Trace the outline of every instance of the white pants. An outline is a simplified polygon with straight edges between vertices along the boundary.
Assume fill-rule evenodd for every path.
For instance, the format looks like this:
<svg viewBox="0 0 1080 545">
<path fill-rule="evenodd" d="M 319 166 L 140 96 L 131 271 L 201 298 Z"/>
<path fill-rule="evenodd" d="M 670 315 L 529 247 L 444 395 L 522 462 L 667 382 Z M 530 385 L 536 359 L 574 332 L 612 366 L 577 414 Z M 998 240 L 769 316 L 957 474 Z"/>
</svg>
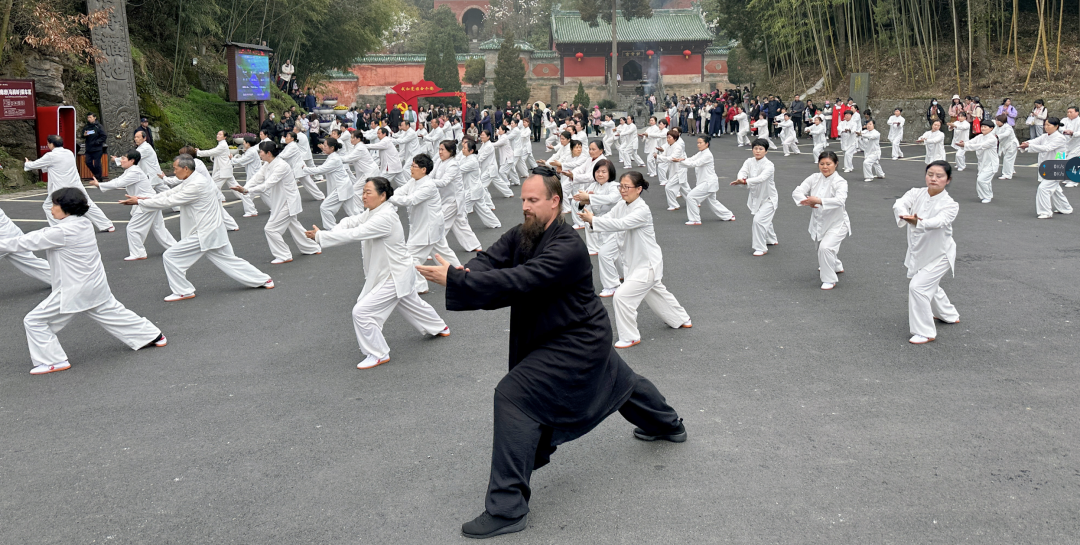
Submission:
<svg viewBox="0 0 1080 545">
<path fill-rule="evenodd" d="M 514 196 L 513 192 L 510 188 L 507 181 L 502 177 L 501 172 L 496 172 L 489 176 L 482 177 L 481 182 L 485 189 L 493 185 L 495 189 L 503 198 L 510 198 Z"/>
<path fill-rule="evenodd" d="M 537 163 L 532 152 L 530 147 L 527 152 L 525 156 L 525 164 L 527 168 L 531 170 L 531 169 L 536 167 Z"/>
<path fill-rule="evenodd" d="M 518 180 L 515 170 L 515 165 L 513 161 L 508 161 L 501 164 L 499 170 L 500 177 L 508 189 L 510 185 L 516 185 L 516 181 Z M 499 187 L 498 181 L 493 180 L 497 188 Z"/>
<path fill-rule="evenodd" d="M 902 138 L 899 138 L 894 140 L 890 140 L 891 146 L 891 153 L 892 159 L 897 159 L 903 157 L 903 153 L 901 147 Z"/>
<path fill-rule="evenodd" d="M 1002 157 L 1001 164 L 1002 177 L 1011 178 L 1015 173 L 1014 165 L 1017 154 L 1017 147 L 1015 144 L 1006 147 L 1002 147 L 999 151 Z"/>
<path fill-rule="evenodd" d="M 718 188 L 714 183 L 699 184 L 685 196 L 688 221 L 699 222 L 701 219 L 700 209 L 702 201 L 705 201 L 712 212 L 720 219 L 726 221 L 734 217 L 733 213 L 723 205 L 716 199 L 715 194 Z"/>
<path fill-rule="evenodd" d="M 1066 213 L 1072 212 L 1072 208 L 1064 193 L 1058 180 L 1040 180 L 1037 192 L 1036 202 L 1037 214 L 1042 215 L 1049 215 L 1056 211 Z"/>
<path fill-rule="evenodd" d="M 146 257 L 147 253 L 144 244 L 148 235 L 151 231 L 160 245 L 168 250 L 177 241 L 164 225 L 162 212 L 160 210 L 146 211 L 136 208 L 129 221 L 126 231 L 130 257 Z"/>
<path fill-rule="evenodd" d="M 671 327 L 677 328 L 691 319 L 674 297 L 664 286 L 659 279 L 654 279 L 654 271 L 635 271 L 628 275 L 613 297 L 618 335 L 618 340 L 625 341 L 640 340 L 641 337 L 636 324 L 638 307 L 643 300 L 648 304 L 652 311 Z"/>
<path fill-rule="evenodd" d="M 736 133 L 737 139 L 737 144 L 742 145 L 750 145 L 750 140 L 748 136 L 750 131 L 739 131 Z"/>
<path fill-rule="evenodd" d="M 598 254 L 601 246 L 601 234 L 593 231 L 590 229 L 585 229 L 584 231 L 586 244 L 588 252 L 591 255 Z"/>
<path fill-rule="evenodd" d="M 431 306 L 420 298 L 414 290 L 404 297 L 397 297 L 395 281 L 391 278 L 381 283 L 357 301 L 352 310 L 352 319 L 360 350 L 366 355 L 385 357 L 389 352 L 389 348 L 383 335 L 382 330 L 386 320 L 395 308 L 400 309 L 402 316 L 421 333 L 435 335 L 447 327 L 445 323 Z"/>
<path fill-rule="evenodd" d="M 31 277 L 39 280 L 51 286 L 51 269 L 49 263 L 45 260 L 28 251 L 23 252 L 7 253 L 0 253 L 0 261 L 7 257 L 16 268 L 25 274 Z"/>
<path fill-rule="evenodd" d="M 444 225 L 447 233 L 453 235 L 466 252 L 471 252 L 481 247 L 480 242 L 472 230 L 467 217 L 463 210 L 459 210 L 458 206 L 456 201 L 443 202 Z"/>
<path fill-rule="evenodd" d="M 425 263 L 429 257 L 434 260 L 436 255 L 439 255 L 453 266 L 460 266 L 461 264 L 453 250 L 449 246 L 444 236 L 437 243 L 416 245 L 414 244 L 407 244 L 408 251 L 412 254 L 417 265 L 421 265 Z M 419 293 L 424 293 L 428 291 L 428 285 L 426 280 L 416 271 L 416 277 L 417 285 L 415 290 Z"/>
<path fill-rule="evenodd" d="M 820 278 L 822 283 L 836 283 L 838 279 L 837 273 L 844 270 L 844 266 L 838 258 L 838 251 L 843 240 L 847 237 L 849 228 L 847 224 L 843 223 L 828 230 L 817 243 L 817 252 Z"/>
<path fill-rule="evenodd" d="M 801 154 L 798 147 L 798 141 L 797 139 L 789 143 L 782 142 L 783 151 L 785 155 L 792 154 Z"/>
<path fill-rule="evenodd" d="M 646 157 L 646 162 L 647 172 L 649 176 L 657 176 L 657 162 L 656 158 L 652 153 L 648 153 Z"/>
<path fill-rule="evenodd" d="M 966 147 L 961 147 L 955 150 L 955 160 L 957 169 L 961 170 L 966 168 Z"/>
<path fill-rule="evenodd" d="M 687 172 L 683 167 L 672 165 L 669 171 L 667 183 L 665 186 L 665 192 L 667 200 L 668 208 L 680 208 L 677 198 L 681 194 L 684 198 L 690 193 L 691 189 L 687 177 Z"/>
<path fill-rule="evenodd" d="M 936 327 L 934 321 L 934 316 L 946 322 L 956 322 L 959 318 L 958 312 L 939 285 L 940 281 L 950 269 L 949 261 L 947 256 L 943 256 L 939 261 L 918 271 L 909 281 L 909 327 L 911 335 L 919 335 L 929 338 L 936 338 Z"/>
<path fill-rule="evenodd" d="M 988 200 L 993 199 L 993 195 L 992 182 L 997 170 L 996 168 L 990 170 L 980 169 L 977 174 L 976 186 L 978 197 L 982 200 Z"/>
<path fill-rule="evenodd" d="M 844 171 L 853 170 L 853 162 L 854 156 L 857 150 L 856 146 L 853 146 L 847 149 L 843 149 L 844 160 Z"/>
<path fill-rule="evenodd" d="M 303 186 L 312 197 L 317 200 L 321 200 L 325 199 L 325 195 L 323 193 L 318 187 L 310 175 L 305 175 L 303 176 L 297 177 L 297 182 L 301 183 Z"/>
<path fill-rule="evenodd" d="M 61 313 L 61 290 L 56 290 L 25 316 L 24 323 L 31 359 L 34 366 L 55 364 L 68 360 L 68 356 L 62 348 L 56 335 L 60 331 L 79 313 Z M 114 297 L 110 297 L 108 301 L 83 312 L 99 324 L 110 334 L 134 350 L 138 350 L 156 339 L 162 332 L 148 320 L 127 309 Z"/>
<path fill-rule="evenodd" d="M 515 155 L 514 167 L 517 178 L 513 179 L 509 182 L 513 185 L 520 185 L 520 178 L 528 177 L 529 171 L 526 164 L 525 155 Z"/>
<path fill-rule="evenodd" d="M 768 252 L 767 244 L 775 244 L 778 242 L 772 223 L 777 204 L 767 201 L 761 204 L 757 212 L 753 214 L 752 231 L 752 246 L 753 250 L 757 251 Z"/>
<path fill-rule="evenodd" d="M 633 166 L 643 166 L 645 165 L 637 151 L 636 146 L 625 146 L 620 148 L 620 159 L 624 168 L 629 169 Z"/>
<path fill-rule="evenodd" d="M 666 186 L 669 178 L 669 163 L 657 163 L 657 176 L 659 180 L 661 186 Z M 649 157 L 652 157 L 651 153 Z"/>
<path fill-rule="evenodd" d="M 357 209 L 356 204 L 357 199 L 353 198 L 342 202 L 336 190 L 327 196 L 320 205 L 320 212 L 324 229 L 332 229 L 337 225 L 336 214 L 343 206 L 347 216 L 352 216 L 360 213 L 363 209 Z"/>
<path fill-rule="evenodd" d="M 482 196 L 479 200 L 469 200 L 466 207 L 472 210 L 486 227 L 491 228 L 500 228 L 502 224 L 493 212 L 490 205 L 485 203 L 485 200 Z"/>
<path fill-rule="evenodd" d="M 244 214 L 257 214 L 257 210 L 255 206 L 251 195 L 242 193 L 236 191 L 232 191 L 232 194 L 236 196 L 242 203 L 244 211 Z M 239 185 L 234 177 L 223 180 L 215 180 L 215 182 L 219 182 L 227 189 Z"/>
<path fill-rule="evenodd" d="M 822 152 L 826 149 L 827 141 L 822 143 L 815 143 L 813 150 L 813 162 L 817 165 L 818 158 Z"/>
<path fill-rule="evenodd" d="M 618 233 L 608 232 L 592 232 L 593 238 L 598 240 L 598 260 L 602 289 L 609 289 L 620 287 L 619 262 L 620 255 L 618 243 Z"/>
<path fill-rule="evenodd" d="M 863 169 L 863 173 L 864 179 L 872 179 L 876 176 L 880 177 L 884 177 L 884 172 L 880 162 L 880 155 L 875 155 L 873 156 L 864 156 Z"/>
<path fill-rule="evenodd" d="M 226 209 L 222 205 L 221 210 L 223 223 L 225 227 L 228 231 L 235 231 L 240 229 L 234 218 L 230 215 Z"/>
<path fill-rule="evenodd" d="M 271 252 L 275 259 L 288 260 L 292 259 L 292 254 L 282 235 L 287 231 L 290 233 L 296 245 L 302 254 L 309 255 L 322 251 L 320 247 L 315 241 L 305 237 L 305 230 L 294 215 L 287 215 L 276 210 L 264 227 L 266 238 Z"/>
<path fill-rule="evenodd" d="M 85 217 L 90 220 L 98 231 L 105 231 L 114 226 L 112 222 L 88 195 L 86 197 L 89 207 Z M 54 226 L 58 224 L 58 220 L 53 217 L 51 212 L 53 204 L 50 198 L 46 198 L 42 207 L 45 213 L 49 226 Z"/>
<path fill-rule="evenodd" d="M 186 278 L 186 271 L 205 255 L 214 265 L 231 278 L 248 287 L 260 287 L 270 280 L 270 276 L 260 271 L 248 262 L 234 255 L 230 242 L 221 247 L 205 251 L 201 250 L 199 240 L 195 235 L 181 240 L 164 252 L 163 259 L 168 281 L 174 294 L 185 295 L 195 293 L 195 288 Z"/>
</svg>

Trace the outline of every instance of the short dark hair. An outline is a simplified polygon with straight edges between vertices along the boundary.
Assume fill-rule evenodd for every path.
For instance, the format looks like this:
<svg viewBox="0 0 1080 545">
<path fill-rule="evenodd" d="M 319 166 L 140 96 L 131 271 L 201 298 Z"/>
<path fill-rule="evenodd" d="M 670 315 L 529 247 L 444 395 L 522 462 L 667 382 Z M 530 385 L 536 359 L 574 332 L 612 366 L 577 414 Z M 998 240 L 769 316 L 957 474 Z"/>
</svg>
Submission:
<svg viewBox="0 0 1080 545">
<path fill-rule="evenodd" d="M 141 153 L 133 149 L 128 151 L 125 155 L 125 157 L 133 161 L 134 165 L 138 165 L 141 160 Z"/>
<path fill-rule="evenodd" d="M 581 147 L 582 144 L 580 140 L 575 139 L 571 141 L 569 145 L 571 150 L 575 149 L 573 148 Z"/>
<path fill-rule="evenodd" d="M 281 150 L 277 143 L 270 141 L 264 141 L 258 144 L 259 150 L 270 154 L 274 157 L 277 157 L 280 153 Z"/>
<path fill-rule="evenodd" d="M 63 147 L 63 138 L 56 134 L 47 136 L 47 142 L 51 144 L 57 148 Z"/>
<path fill-rule="evenodd" d="M 439 145 L 447 151 L 450 155 L 452 157 L 456 156 L 457 150 L 457 141 L 448 139 L 446 140 L 442 140 Z"/>
<path fill-rule="evenodd" d="M 476 153 L 476 145 L 475 141 L 470 138 L 466 138 L 462 143 L 462 147 L 463 151 L 467 149 L 471 152 Z"/>
<path fill-rule="evenodd" d="M 370 177 L 366 179 L 365 183 L 370 182 L 374 185 L 376 192 L 381 195 L 385 195 L 387 199 L 391 198 L 393 196 L 394 190 L 391 183 L 387 178 L 379 176 L 374 177 Z"/>
<path fill-rule="evenodd" d="M 834 164 L 839 164 L 838 156 L 835 152 L 827 150 L 820 152 L 818 159 L 819 163 L 823 159 L 829 158 Z"/>
<path fill-rule="evenodd" d="M 79 188 L 67 187 L 53 192 L 50 196 L 52 203 L 59 206 L 64 213 L 81 217 L 89 211 L 89 203 L 85 194 Z"/>
<path fill-rule="evenodd" d="M 248 144 L 253 147 L 257 145 L 259 141 L 257 137 L 249 135 L 244 137 L 244 141 Z"/>
<path fill-rule="evenodd" d="M 572 139 L 573 134 L 568 131 L 563 131 L 559 136 L 568 140 Z"/>
<path fill-rule="evenodd" d="M 595 144 L 600 151 L 605 151 L 605 147 L 603 141 L 598 139 L 590 140 L 590 144 Z"/>
<path fill-rule="evenodd" d="M 295 133 L 291 131 L 286 131 L 283 136 L 286 138 L 290 138 L 294 143 L 297 139 L 297 133 Z"/>
<path fill-rule="evenodd" d="M 624 173 L 621 178 L 619 178 L 620 184 L 622 179 L 626 179 L 629 178 L 635 187 L 639 187 L 646 191 L 649 187 L 649 183 L 640 172 L 631 170 Z"/>
<path fill-rule="evenodd" d="M 412 162 L 420 168 L 425 170 L 425 174 L 430 174 L 433 169 L 434 165 L 433 161 L 429 155 L 425 153 L 422 153 L 415 156 L 414 157 Z"/>
<path fill-rule="evenodd" d="M 709 147 L 711 142 L 711 137 L 707 135 L 700 135 L 699 134 L 698 139 L 704 141 L 704 142 L 708 148 Z"/>
<path fill-rule="evenodd" d="M 676 139 L 680 139 L 681 133 L 678 128 L 673 128 L 668 131 L 667 136 L 669 136 Z"/>
<path fill-rule="evenodd" d="M 184 154 L 189 155 L 193 157 L 197 156 L 197 152 L 195 148 L 191 146 L 184 146 L 178 150 L 178 154 Z"/>
<path fill-rule="evenodd" d="M 379 127 L 378 132 L 386 136 L 390 136 L 390 130 L 386 127 Z"/>
<path fill-rule="evenodd" d="M 592 172 L 595 181 L 595 175 L 598 169 L 602 167 L 606 168 L 609 174 L 609 181 L 615 181 L 617 178 L 617 173 L 616 168 L 613 162 L 607 159 L 599 159 L 594 165 Z"/>
<path fill-rule="evenodd" d="M 942 167 L 947 177 L 950 181 L 952 177 L 952 168 L 950 164 L 946 161 L 942 160 L 936 160 L 928 164 L 927 164 L 924 171 L 928 171 L 930 167 L 937 166 Z"/>
<path fill-rule="evenodd" d="M 770 146 L 768 140 L 763 138 L 757 138 L 751 142 L 751 150 L 755 147 L 760 147 L 758 146 L 764 147 L 767 152 Z"/>
<path fill-rule="evenodd" d="M 341 150 L 341 143 L 337 139 L 332 137 L 324 138 L 324 143 L 335 151 Z"/>
<path fill-rule="evenodd" d="M 1058 117 L 1050 116 L 1046 118 L 1045 122 L 1050 124 L 1056 126 L 1060 127 L 1062 123 L 1061 122 L 1061 121 Z"/>
</svg>

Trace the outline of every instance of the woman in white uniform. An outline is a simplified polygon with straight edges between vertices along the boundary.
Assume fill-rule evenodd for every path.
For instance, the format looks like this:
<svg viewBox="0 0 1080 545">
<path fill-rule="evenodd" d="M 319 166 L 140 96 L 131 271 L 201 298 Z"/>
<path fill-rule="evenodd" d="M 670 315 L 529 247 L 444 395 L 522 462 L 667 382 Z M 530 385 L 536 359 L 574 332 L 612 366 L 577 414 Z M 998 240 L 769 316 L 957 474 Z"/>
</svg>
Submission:
<svg viewBox="0 0 1080 545">
<path fill-rule="evenodd" d="M 947 323 L 959 323 L 958 312 L 939 285 L 940 281 L 955 265 L 956 247 L 952 237 L 952 224 L 958 213 L 959 206 L 946 191 L 946 187 L 951 180 L 951 168 L 947 161 L 939 160 L 926 166 L 926 188 L 912 188 L 895 203 L 893 209 L 899 227 L 907 229 L 908 250 L 904 261 L 909 281 L 909 326 L 912 337 L 908 340 L 913 344 L 924 344 L 936 339 L 935 319 Z"/>
<path fill-rule="evenodd" d="M 648 188 L 649 184 L 639 172 L 631 171 L 623 174 L 619 181 L 619 190 L 625 204 L 617 204 L 605 216 L 597 217 L 589 210 L 582 211 L 581 218 L 595 231 L 619 234 L 621 239 L 619 244 L 626 270 L 625 280 L 614 295 L 614 304 L 618 341 L 614 344 L 615 348 L 628 348 L 642 342 L 636 323 L 638 306 L 644 300 L 654 312 L 672 328 L 691 328 L 692 324 L 689 315 L 662 283 L 663 271 L 663 258 L 661 248 L 656 242 L 650 208 L 640 196 L 642 191 Z"/>
<path fill-rule="evenodd" d="M 361 210 L 354 206 L 355 198 L 355 185 L 348 171 L 348 166 L 344 163 L 341 142 L 332 137 L 328 137 L 318 144 L 319 149 L 327 156 L 321 165 L 313 167 L 308 166 L 302 167 L 303 171 L 310 176 L 323 175 L 326 180 L 326 197 L 320 205 L 320 213 L 324 228 L 331 229 L 337 224 L 336 213 L 343 207 L 347 216 L 357 215 Z"/>
<path fill-rule="evenodd" d="M 945 135 L 940 129 L 941 125 L 941 121 L 934 121 L 931 127 L 930 131 L 925 132 L 916 142 L 925 145 L 926 152 L 924 162 L 929 165 L 931 163 L 939 160 L 944 161 L 946 158 L 944 145 Z"/>
<path fill-rule="evenodd" d="M 498 149 L 493 141 L 491 132 L 486 129 L 480 132 L 479 138 L 482 145 L 477 154 L 480 167 L 480 182 L 486 192 L 490 186 L 494 186 L 496 191 L 504 198 L 514 198 L 513 193 L 505 179 L 501 176 L 497 153 Z"/>
<path fill-rule="evenodd" d="M 766 156 L 769 146 L 768 139 L 759 138 L 752 141 L 752 157 L 745 160 L 735 180 L 729 185 L 746 185 L 749 190 L 747 205 L 753 215 L 752 234 L 753 256 L 763 256 L 767 254 L 769 245 L 777 245 L 778 241 L 773 225 L 773 219 L 778 203 L 778 195 L 775 185 L 774 177 L 775 167 Z"/>
<path fill-rule="evenodd" d="M 980 126 L 981 134 L 972 139 L 958 144 L 967 150 L 975 151 L 978 164 L 976 187 L 978 196 L 983 204 L 989 204 L 993 198 L 992 180 L 997 171 L 999 165 L 997 136 L 993 134 L 994 126 L 990 123 L 985 123 Z"/>
<path fill-rule="evenodd" d="M 953 132 L 953 139 L 951 146 L 955 151 L 954 159 L 956 163 L 956 170 L 959 172 L 965 170 L 966 166 L 966 158 L 965 147 L 961 144 L 967 140 L 971 126 L 967 119 L 967 114 L 964 111 L 958 112 L 958 120 L 947 125 Z"/>
<path fill-rule="evenodd" d="M 698 136 L 697 141 L 697 152 L 693 157 L 672 159 L 676 166 L 686 169 L 694 168 L 696 179 L 696 185 L 686 196 L 687 216 L 688 220 L 684 224 L 694 226 L 701 225 L 701 214 L 700 209 L 702 201 L 706 202 L 713 213 L 722 221 L 735 221 L 733 213 L 719 202 L 715 195 L 719 188 L 719 181 L 715 171 L 714 157 L 710 149 L 711 138 L 707 136 Z"/>
<path fill-rule="evenodd" d="M 824 123 L 823 118 L 816 115 L 813 119 L 813 124 L 806 128 L 805 131 L 812 136 L 813 144 L 813 157 L 819 157 L 828 145 L 827 136 L 828 126 Z"/>
<path fill-rule="evenodd" d="M 413 158 L 410 168 L 411 181 L 396 190 L 389 200 L 393 205 L 406 207 L 410 224 L 409 234 L 406 245 L 416 264 L 422 264 L 437 254 L 455 266 L 460 265 L 460 261 L 447 243 L 443 207 L 439 191 L 430 175 L 435 165 L 427 154 L 419 154 Z M 414 277 L 417 283 L 417 292 L 422 295 L 428 293 L 428 285 L 419 272 L 414 272 Z"/>
<path fill-rule="evenodd" d="M 854 168 L 853 164 L 854 156 L 858 148 L 858 139 L 857 134 L 861 128 L 853 120 L 854 111 L 848 110 L 843 113 L 843 119 L 837 123 L 837 131 L 840 139 L 841 149 L 844 155 L 844 172 L 852 172 Z"/>
<path fill-rule="evenodd" d="M 832 290 L 838 281 L 837 273 L 844 273 L 843 265 L 837 256 L 842 241 L 851 234 L 850 223 L 846 209 L 846 200 L 848 192 L 848 183 L 836 171 L 839 162 L 836 154 L 830 150 L 819 154 L 819 172 L 808 177 L 793 191 L 792 196 L 798 206 L 807 206 L 811 208 L 811 218 L 808 230 L 813 241 L 817 243 L 818 264 L 822 290 Z"/>
<path fill-rule="evenodd" d="M 492 229 L 501 227 L 501 223 L 486 201 L 490 201 L 486 188 L 481 181 L 481 165 L 477 158 L 476 141 L 466 138 L 462 143 L 462 151 L 459 164 L 466 193 L 466 211 L 476 213 L 478 217 L 485 226 Z"/>
<path fill-rule="evenodd" d="M 152 231 L 158 242 L 167 250 L 177 241 L 164 225 L 163 216 L 160 210 L 143 210 L 139 208 L 132 208 L 129 222 L 126 229 L 129 254 L 124 261 L 144 260 L 148 257 L 144 244 L 148 234 Z M 123 189 L 127 195 L 150 197 L 156 194 L 155 190 L 144 172 L 137 166 L 143 156 L 136 150 L 129 150 L 125 155 L 120 157 L 120 166 L 124 169 L 124 173 L 116 179 L 106 182 L 99 182 L 95 177 L 89 184 L 104 192 L 113 189 Z"/>
<path fill-rule="evenodd" d="M 1015 173 L 1014 165 L 1019 145 L 1013 126 L 1008 123 L 1008 117 L 1005 113 L 996 117 L 994 121 L 996 127 L 993 134 L 998 137 L 998 149 L 1001 156 L 1001 175 L 998 179 L 1004 180 L 1012 178 Z"/>
<path fill-rule="evenodd" d="M 320 230 L 314 226 L 305 235 L 324 248 L 360 241 L 361 245 L 365 283 L 363 289 L 352 310 L 353 325 L 361 352 L 367 356 L 356 368 L 367 369 L 389 362 L 389 349 L 382 331 L 386 320 L 396 307 L 405 319 L 421 333 L 445 337 L 450 335 L 450 330 L 432 307 L 417 295 L 413 258 L 405 244 L 404 231 L 395 206 L 387 201 L 395 193 L 388 179 L 374 176 L 366 181 L 361 197 L 366 211 L 344 219 L 331 230 Z"/>
<path fill-rule="evenodd" d="M 668 131 L 663 153 L 657 152 L 658 169 L 667 169 L 665 192 L 669 211 L 675 211 L 681 209 L 677 197 L 688 195 L 691 190 L 687 177 L 687 170 L 678 166 L 676 159 L 686 159 L 685 145 L 681 138 L 680 130 L 674 128 Z"/>
<path fill-rule="evenodd" d="M 239 156 L 234 156 L 231 160 L 231 168 L 237 166 L 244 168 L 245 172 L 245 182 L 255 176 L 261 167 L 262 162 L 258 154 L 258 146 L 259 140 L 255 137 L 250 135 L 244 138 L 243 151 Z M 244 204 L 245 210 L 243 217 L 254 217 L 258 216 L 257 209 L 254 204 L 254 200 L 249 197 L 246 198 L 253 202 L 250 211 L 247 208 L 246 200 Z"/>
<path fill-rule="evenodd" d="M 780 129 L 780 137 L 783 149 L 784 156 L 788 156 L 792 154 L 801 154 L 798 148 L 798 137 L 790 113 L 785 112 L 782 120 L 778 121 L 777 125 Z"/>
<path fill-rule="evenodd" d="M 905 123 L 905 119 L 902 115 L 902 108 L 896 108 L 891 116 L 887 121 L 889 128 L 888 139 L 891 145 L 892 161 L 904 157 L 901 147 L 903 136 L 903 130 Z"/>
<path fill-rule="evenodd" d="M 1036 138 L 1020 144 L 1019 148 L 1026 152 L 1038 152 L 1038 163 L 1054 159 L 1060 154 L 1065 154 L 1068 138 L 1062 134 L 1060 129 L 1061 121 L 1056 117 L 1048 117 L 1044 122 L 1044 133 Z M 1054 211 L 1061 214 L 1071 214 L 1073 210 L 1062 189 L 1059 180 L 1047 180 L 1040 177 L 1037 191 L 1036 206 L 1038 219 L 1052 219 Z"/>
<path fill-rule="evenodd" d="M 444 212 L 444 219 L 448 236 L 451 232 L 465 251 L 473 252 L 482 250 L 479 240 L 471 229 L 465 209 L 465 189 L 462 175 L 457 155 L 457 143 L 453 140 L 443 140 L 439 145 L 439 159 L 431 176 L 439 190 Z"/>
<path fill-rule="evenodd" d="M 881 135 L 876 129 L 873 120 L 869 120 L 863 130 L 859 132 L 859 147 L 864 153 L 863 171 L 864 181 L 869 182 L 876 178 L 884 179 L 885 175 L 880 162 L 881 157 L 880 140 Z"/>
<path fill-rule="evenodd" d="M 0 251 L 0 261 L 7 257 L 15 267 L 25 274 L 46 284 L 51 284 L 51 270 L 48 261 L 38 257 L 30 251 Z M 2 209 L 0 209 L 0 239 L 19 237 L 23 235 L 23 231 L 8 218 Z"/>
<path fill-rule="evenodd" d="M 603 217 L 619 203 L 623 203 L 618 184 L 614 182 L 616 171 L 614 163 L 606 159 L 600 159 L 593 165 L 592 182 L 587 190 L 580 191 L 573 196 L 574 203 L 581 210 L 588 210 L 596 217 Z M 603 298 L 612 297 L 621 283 L 619 269 L 619 233 L 586 231 L 587 236 L 592 232 L 591 239 L 596 241 L 599 269 L 602 288 L 599 297 Z"/>
<path fill-rule="evenodd" d="M 30 374 L 44 374 L 68 369 L 72 366 L 56 335 L 79 313 L 85 313 L 113 336 L 135 350 L 152 346 L 166 346 L 166 338 L 154 324 L 124 307 L 112 294 L 97 245 L 94 225 L 83 216 L 91 209 L 83 191 L 75 188 L 63 188 L 50 195 L 51 213 L 57 224 L 24 235 L 0 239 L 0 253 L 14 253 L 45 251 L 51 270 L 52 293 L 24 317 L 24 324 L 33 367 Z"/>
</svg>

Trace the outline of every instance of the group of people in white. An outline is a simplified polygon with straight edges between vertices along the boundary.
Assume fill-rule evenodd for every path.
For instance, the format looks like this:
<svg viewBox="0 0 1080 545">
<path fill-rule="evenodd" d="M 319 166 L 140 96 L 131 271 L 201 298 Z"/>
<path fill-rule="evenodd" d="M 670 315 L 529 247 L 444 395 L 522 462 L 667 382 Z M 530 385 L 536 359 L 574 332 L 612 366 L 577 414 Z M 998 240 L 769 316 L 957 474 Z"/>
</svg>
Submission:
<svg viewBox="0 0 1080 545">
<path fill-rule="evenodd" d="M 483 251 L 466 215 L 473 212 L 487 228 L 500 228 L 489 188 L 507 199 L 529 174 L 559 178 L 563 210 L 584 233 L 590 254 L 598 256 L 601 297 L 614 297 L 618 349 L 641 343 L 635 315 L 642 300 L 672 328 L 692 328 L 690 316 L 663 284 L 663 254 L 655 239 L 651 211 L 640 195 L 650 184 L 634 167 L 642 167 L 664 187 L 669 211 L 680 210 L 680 196 L 687 207 L 687 225 L 700 227 L 703 202 L 722 221 L 734 221 L 734 214 L 715 198 L 720 185 L 708 136 L 696 138 L 696 153 L 688 157 L 679 131 L 652 117 L 640 130 L 632 117 L 602 121 L 603 138 L 590 141 L 580 120 L 570 118 L 550 132 L 546 145 L 552 156 L 537 161 L 533 156 L 528 119 L 513 117 L 474 140 L 463 135 L 456 120 L 435 117 L 419 129 L 404 121 L 395 133 L 385 126 L 366 131 L 334 132 L 319 145 L 326 159 L 317 167 L 299 125 L 277 143 L 264 134 L 246 139 L 239 150 L 230 150 L 222 130 L 213 149 L 184 148 L 172 164 L 172 177 L 162 172 L 154 149 L 136 132 L 134 150 L 113 159 L 124 173 L 111 181 L 90 180 L 101 191 L 124 190 L 122 203 L 132 207 L 127 229 L 128 262 L 147 259 L 146 240 L 151 231 L 161 246 L 171 302 L 196 297 L 185 271 L 204 255 L 231 278 L 248 287 L 275 288 L 271 277 L 234 254 L 226 231 L 240 229 L 223 205 L 225 187 L 241 200 L 245 219 L 260 215 L 252 196 L 261 195 L 270 212 L 264 230 L 274 266 L 294 260 L 283 235 L 287 230 L 302 255 L 317 255 L 325 248 L 360 241 L 366 282 L 351 315 L 363 359 L 358 368 L 371 368 L 390 360 L 381 326 L 396 307 L 420 333 L 448 337 L 450 328 L 420 296 L 428 292 L 427 282 L 416 267 L 431 259 L 461 265 L 447 238 L 451 233 L 465 252 Z M 49 174 L 44 208 L 49 227 L 25 234 L 0 211 L 0 258 L 8 257 L 19 270 L 52 286 L 52 294 L 24 319 L 35 375 L 71 367 L 55 335 L 78 313 L 85 313 L 133 349 L 167 344 L 159 328 L 125 308 L 112 296 L 93 232 L 116 229 L 83 187 L 73 154 L 55 134 L 48 139 L 49 152 L 24 166 Z M 956 262 L 951 229 L 959 207 L 945 189 L 952 178 L 939 121 L 916 141 L 926 145 L 926 187 L 909 190 L 893 207 L 897 223 L 908 230 L 909 317 L 912 343 L 923 344 L 936 338 L 935 320 L 955 324 L 959 316 L 938 283 Z M 812 208 L 809 232 L 817 248 L 822 290 L 834 289 L 844 268 L 837 252 L 851 229 L 845 206 L 848 190 L 836 153 L 827 150 L 824 119 L 815 116 L 810 127 L 818 170 L 791 192 L 796 205 Z M 1016 150 L 1039 152 L 1039 161 L 1080 156 L 1080 121 L 1076 107 L 1069 107 L 1067 119 L 1046 118 L 1044 134 L 1020 144 L 1004 120 L 983 124 L 980 135 L 967 140 L 964 115 L 953 124 L 956 171 L 966 169 L 965 151 L 975 150 L 978 161 L 977 193 L 984 204 L 993 199 L 991 180 L 1004 156 L 1001 179 L 1011 178 Z M 749 122 L 741 112 L 738 146 L 752 148 L 731 185 L 748 187 L 753 256 L 764 256 L 778 241 L 772 222 L 779 203 L 768 137 L 748 141 Z M 864 152 L 864 180 L 881 178 L 879 135 L 871 119 L 864 124 L 848 110 L 838 127 L 848 173 L 856 150 Z M 1040 180 L 1037 201 L 1039 218 L 1072 211 L 1058 181 Z M 302 210 L 299 186 L 320 202 L 321 227 L 304 228 L 297 218 Z M 898 109 L 888 121 L 894 160 L 900 158 L 904 119 Z M 800 154 L 789 116 L 777 121 L 785 155 Z M 179 241 L 165 228 L 163 211 L 180 211 Z M 396 208 L 405 207 L 410 224 L 407 239 Z M 609 148 L 628 171 L 619 178 Z M 243 186 L 235 180 L 237 166 L 247 173 Z M 693 169 L 697 184 L 691 189 L 687 174 Z M 197 157 L 212 159 L 212 173 Z M 639 140 L 644 141 L 644 161 L 638 153 Z M 47 261 L 33 255 L 45 250 Z M 325 194 L 315 183 L 326 181 Z"/>
</svg>

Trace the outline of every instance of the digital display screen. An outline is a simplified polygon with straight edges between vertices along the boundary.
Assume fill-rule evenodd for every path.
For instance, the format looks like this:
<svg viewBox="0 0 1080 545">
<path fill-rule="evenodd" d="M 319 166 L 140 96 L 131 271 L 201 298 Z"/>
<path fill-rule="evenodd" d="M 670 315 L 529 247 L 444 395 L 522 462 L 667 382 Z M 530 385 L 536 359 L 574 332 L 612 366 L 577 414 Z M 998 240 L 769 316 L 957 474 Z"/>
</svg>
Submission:
<svg viewBox="0 0 1080 545">
<path fill-rule="evenodd" d="M 237 101 L 264 101 L 271 99 L 271 79 L 268 52 L 249 49 L 237 49 L 235 57 L 235 85 Z"/>
</svg>

